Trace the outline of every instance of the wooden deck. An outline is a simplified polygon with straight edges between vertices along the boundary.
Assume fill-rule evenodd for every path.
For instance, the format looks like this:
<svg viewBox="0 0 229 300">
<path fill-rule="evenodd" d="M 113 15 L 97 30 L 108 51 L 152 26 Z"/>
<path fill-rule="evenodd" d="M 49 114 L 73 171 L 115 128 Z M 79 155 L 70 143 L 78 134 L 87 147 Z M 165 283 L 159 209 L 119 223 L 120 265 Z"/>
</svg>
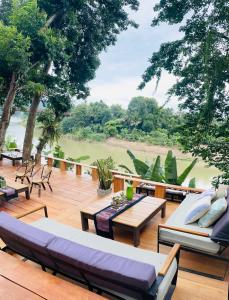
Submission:
<svg viewBox="0 0 229 300">
<path fill-rule="evenodd" d="M 22 213 L 37 207 L 43 204 L 47 205 L 48 209 L 49 217 L 63 223 L 79 228 L 81 228 L 80 209 L 99 199 L 96 192 L 97 187 L 97 183 L 91 180 L 91 177 L 85 175 L 81 176 L 77 176 L 72 172 L 67 172 L 54 169 L 50 182 L 53 188 L 53 194 L 49 189 L 42 191 L 40 199 L 38 196 L 38 191 L 34 188 L 29 201 L 21 194 L 18 201 L 4 202 L 0 207 L 0 211 L 5 211 L 13 215 Z M 199 255 L 182 252 L 180 264 L 183 267 L 187 267 L 195 270 L 212 274 L 217 276 L 224 277 L 224 281 L 220 281 L 197 275 L 185 272 L 179 271 L 178 282 L 177 287 L 173 296 L 173 300 L 213 300 L 217 299 L 224 300 L 228 299 L 228 291 L 229 269 L 228 264 Z M 165 222 L 167 217 L 176 209 L 177 204 L 168 201 L 166 212 L 166 218 L 162 219 L 160 214 L 157 214 L 145 228 L 142 232 L 141 237 L 141 242 L 139 247 L 153 251 L 156 251 L 156 246 L 157 224 Z M 0 175 L 10 179 L 14 179 L 16 168 L 9 163 L 4 159 L 0 164 Z M 125 232 L 115 229 L 115 239 L 125 243 L 132 244 L 132 236 L 130 232 Z M 39 218 L 44 212 L 38 212 L 23 219 L 27 222 L 31 222 Z M 90 223 L 90 230 L 94 233 L 94 226 Z M 164 253 L 168 252 L 167 247 L 161 248 Z M 2 281 L 0 291 L 4 283 Z"/>
</svg>

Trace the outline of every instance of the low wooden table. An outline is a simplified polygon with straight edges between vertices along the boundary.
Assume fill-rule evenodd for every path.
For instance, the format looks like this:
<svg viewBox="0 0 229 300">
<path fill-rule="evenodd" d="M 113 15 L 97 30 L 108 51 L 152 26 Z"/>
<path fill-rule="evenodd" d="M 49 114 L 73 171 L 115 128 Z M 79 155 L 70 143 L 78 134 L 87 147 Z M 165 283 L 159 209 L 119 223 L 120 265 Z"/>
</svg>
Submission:
<svg viewBox="0 0 229 300">
<path fill-rule="evenodd" d="M 115 227 L 133 232 L 133 243 L 136 248 L 140 243 L 140 232 L 143 227 L 161 210 L 161 217 L 164 218 L 166 211 L 166 200 L 164 199 L 152 197 L 147 196 L 139 202 L 122 213 L 113 219 L 112 222 Z M 109 205 L 111 201 L 111 196 L 108 198 L 96 201 L 88 206 L 84 208 L 80 211 L 81 215 L 81 220 L 82 228 L 84 231 L 89 229 L 89 225 L 88 220 L 90 219 L 94 220 L 95 214 L 101 210 Z"/>
<path fill-rule="evenodd" d="M 29 185 L 28 187 L 28 185 L 19 183 L 12 180 L 7 180 L 6 178 L 6 182 L 7 186 L 8 186 L 14 189 L 19 193 L 21 193 L 25 192 L 25 195 L 26 199 L 30 199 Z M 4 193 L 0 192 L 0 200 L 4 199 Z"/>
<path fill-rule="evenodd" d="M 4 158 L 12 161 L 12 165 L 15 166 L 17 160 L 18 161 L 22 161 L 23 157 L 22 152 L 20 150 L 17 150 L 13 151 L 9 151 L 1 153 L 0 158 L 1 161 Z M 31 159 L 34 159 L 34 157 L 35 156 L 31 155 Z"/>
</svg>

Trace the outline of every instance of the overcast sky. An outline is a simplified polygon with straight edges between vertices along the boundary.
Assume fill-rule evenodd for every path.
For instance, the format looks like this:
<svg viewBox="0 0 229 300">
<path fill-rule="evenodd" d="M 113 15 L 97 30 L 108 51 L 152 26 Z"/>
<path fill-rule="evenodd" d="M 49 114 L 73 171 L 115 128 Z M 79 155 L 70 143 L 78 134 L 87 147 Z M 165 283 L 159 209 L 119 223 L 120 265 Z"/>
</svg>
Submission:
<svg viewBox="0 0 229 300">
<path fill-rule="evenodd" d="M 104 100 L 107 104 L 120 104 L 126 108 L 132 97 L 139 95 L 154 97 L 162 105 L 167 98 L 166 94 L 168 90 L 175 81 L 174 77 L 164 72 L 156 92 L 155 89 L 155 80 L 151 82 L 141 91 L 137 90 L 137 86 L 141 81 L 141 77 L 149 63 L 148 61 L 154 51 L 158 50 L 161 43 L 177 39 L 181 36 L 178 30 L 178 26 L 170 26 L 163 24 L 158 27 L 151 27 L 150 25 L 154 15 L 153 6 L 158 1 L 152 0 L 140 0 L 140 7 L 138 11 L 130 14 L 131 16 L 139 25 L 138 29 L 130 28 L 119 35 L 116 45 L 108 48 L 106 52 L 102 53 L 101 57 L 101 64 L 96 74 L 96 78 L 90 82 L 91 95 L 87 100 L 92 101 Z M 176 109 L 177 105 L 176 99 L 173 99 L 167 106 Z"/>
</svg>

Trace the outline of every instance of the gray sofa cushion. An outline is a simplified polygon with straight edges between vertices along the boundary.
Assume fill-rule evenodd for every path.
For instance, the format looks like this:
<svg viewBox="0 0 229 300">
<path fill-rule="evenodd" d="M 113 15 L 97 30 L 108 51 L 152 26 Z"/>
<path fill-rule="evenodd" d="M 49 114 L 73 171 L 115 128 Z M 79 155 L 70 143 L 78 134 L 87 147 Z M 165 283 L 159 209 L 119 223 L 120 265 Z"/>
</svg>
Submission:
<svg viewBox="0 0 229 300">
<path fill-rule="evenodd" d="M 6 213 L 2 212 L 0 214 L 0 237 L 4 242 L 10 248 L 21 255 L 38 261 L 42 264 L 50 267 L 54 267 L 53 261 L 49 258 L 48 253 L 45 247 L 56 237 L 52 234 L 34 227 L 28 224 L 22 222 L 18 220 Z"/>
<path fill-rule="evenodd" d="M 73 267 L 81 269 L 85 275 L 89 274 L 107 279 L 113 280 L 118 284 L 123 285 L 121 284 L 127 285 L 133 288 L 137 288 L 141 290 L 148 290 L 154 282 L 156 278 L 155 268 L 151 265 L 132 260 L 108 253 L 96 250 L 62 238 L 56 238 L 50 242 L 50 243 L 47 247 L 52 257 L 54 257 L 56 264 L 64 273 L 71 273 Z"/>
<path fill-rule="evenodd" d="M 182 245 L 193 249 L 215 254 L 220 250 L 220 245 L 211 240 L 211 238 L 209 237 L 203 237 L 191 234 L 180 232 L 173 230 L 163 229 L 163 227 L 160 231 L 159 236 L 161 240 L 172 243 L 178 243 Z M 210 237 L 212 232 L 212 227 L 204 228 L 199 227 L 197 223 L 194 223 L 185 225 L 185 219 L 187 212 L 192 205 L 198 201 L 198 194 L 188 194 L 185 199 L 173 213 L 166 222 L 166 226 L 167 225 L 188 229 L 209 234 Z"/>
</svg>

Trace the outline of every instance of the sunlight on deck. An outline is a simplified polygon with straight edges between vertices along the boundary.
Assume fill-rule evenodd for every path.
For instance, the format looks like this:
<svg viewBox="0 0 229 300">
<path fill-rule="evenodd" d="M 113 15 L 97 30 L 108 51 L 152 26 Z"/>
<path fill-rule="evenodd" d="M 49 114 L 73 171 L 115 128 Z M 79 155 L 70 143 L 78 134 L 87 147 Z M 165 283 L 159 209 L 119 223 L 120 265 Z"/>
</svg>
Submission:
<svg viewBox="0 0 229 300">
<path fill-rule="evenodd" d="M 19 194 L 19 199 L 8 202 L 1 202 L 0 210 L 5 211 L 13 215 L 23 213 L 44 204 L 48 207 L 49 218 L 54 219 L 61 222 L 81 229 L 80 209 L 86 206 L 93 201 L 100 201 L 96 191 L 97 187 L 97 182 L 91 180 L 91 177 L 86 175 L 77 176 L 72 172 L 67 172 L 54 169 L 50 181 L 53 189 L 53 193 L 48 189 L 45 191 L 42 190 L 40 199 L 38 196 L 38 190 L 34 187 L 30 200 L 27 200 L 23 194 Z M 179 271 L 178 284 L 172 299 L 181 300 L 189 299 L 200 300 L 227 299 L 228 288 L 229 270 L 228 266 L 225 262 L 219 261 L 199 255 L 181 252 L 180 266 L 185 267 L 218 276 L 223 277 L 225 281 L 219 281 L 185 272 Z M 161 215 L 157 214 L 145 228 L 141 234 L 141 242 L 139 247 L 150 250 L 156 251 L 157 231 L 157 224 L 164 223 L 178 205 L 177 203 L 168 202 L 167 207 L 167 214 L 165 219 L 161 219 Z M 10 179 L 15 179 L 16 167 L 12 167 L 6 160 L 0 163 L 0 175 Z M 132 234 L 115 229 L 115 240 L 127 243 L 132 245 Z M 38 212 L 23 219 L 27 222 L 31 222 L 36 220 L 43 216 L 43 212 Z M 90 231 L 94 232 L 94 225 L 90 220 Z M 168 252 L 167 247 L 161 247 L 163 252 Z"/>
</svg>

